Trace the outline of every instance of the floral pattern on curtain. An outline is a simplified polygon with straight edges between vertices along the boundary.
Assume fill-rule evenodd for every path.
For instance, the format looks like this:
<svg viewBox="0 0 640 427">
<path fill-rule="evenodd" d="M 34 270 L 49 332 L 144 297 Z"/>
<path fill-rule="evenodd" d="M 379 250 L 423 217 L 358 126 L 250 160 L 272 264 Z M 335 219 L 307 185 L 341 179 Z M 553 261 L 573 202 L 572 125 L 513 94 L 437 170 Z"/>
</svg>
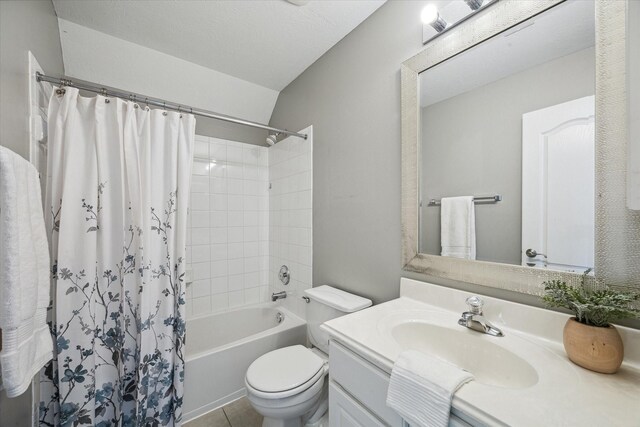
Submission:
<svg viewBox="0 0 640 427">
<path fill-rule="evenodd" d="M 56 345 L 54 360 L 42 370 L 40 386 L 40 425 L 45 426 L 159 426 L 180 424 L 183 394 L 185 327 L 184 311 L 185 297 L 184 283 L 187 210 L 196 119 L 192 115 L 144 109 L 131 102 L 99 96 L 90 98 L 80 96 L 76 88 L 67 88 L 64 96 L 52 95 L 49 108 L 48 173 L 45 210 L 52 257 L 52 304 L 50 324 Z"/>
</svg>

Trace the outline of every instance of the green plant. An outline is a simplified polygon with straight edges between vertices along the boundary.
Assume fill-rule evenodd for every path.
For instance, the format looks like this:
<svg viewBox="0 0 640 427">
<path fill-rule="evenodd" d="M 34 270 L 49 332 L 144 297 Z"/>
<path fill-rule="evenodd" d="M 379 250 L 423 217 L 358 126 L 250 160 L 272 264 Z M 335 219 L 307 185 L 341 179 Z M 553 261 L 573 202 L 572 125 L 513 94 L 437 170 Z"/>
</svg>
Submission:
<svg viewBox="0 0 640 427">
<path fill-rule="evenodd" d="M 589 290 L 585 285 L 585 279 L 590 270 L 588 270 L 583 274 L 580 287 L 575 287 L 558 280 L 547 281 L 543 283 L 545 291 L 544 302 L 550 307 L 562 307 L 572 311 L 578 321 L 584 324 L 600 327 L 607 327 L 611 323 L 617 320 L 640 317 L 640 310 L 634 307 L 634 302 L 640 299 L 640 293 L 623 292 L 614 290 L 609 288 L 603 289 Z"/>
</svg>

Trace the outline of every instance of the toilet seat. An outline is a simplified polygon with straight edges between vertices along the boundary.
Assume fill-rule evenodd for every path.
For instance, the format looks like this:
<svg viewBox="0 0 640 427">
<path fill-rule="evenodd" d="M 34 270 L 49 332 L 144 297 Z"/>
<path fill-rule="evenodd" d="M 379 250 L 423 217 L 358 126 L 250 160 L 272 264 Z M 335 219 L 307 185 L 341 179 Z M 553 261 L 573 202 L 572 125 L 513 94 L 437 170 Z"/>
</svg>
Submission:
<svg viewBox="0 0 640 427">
<path fill-rule="evenodd" d="M 323 378 L 327 370 L 325 361 L 309 349 L 300 345 L 296 345 L 271 351 L 255 360 L 248 369 L 245 380 L 247 387 L 254 396 L 266 399 L 281 399 L 299 394 L 310 388 L 316 383 Z"/>
</svg>

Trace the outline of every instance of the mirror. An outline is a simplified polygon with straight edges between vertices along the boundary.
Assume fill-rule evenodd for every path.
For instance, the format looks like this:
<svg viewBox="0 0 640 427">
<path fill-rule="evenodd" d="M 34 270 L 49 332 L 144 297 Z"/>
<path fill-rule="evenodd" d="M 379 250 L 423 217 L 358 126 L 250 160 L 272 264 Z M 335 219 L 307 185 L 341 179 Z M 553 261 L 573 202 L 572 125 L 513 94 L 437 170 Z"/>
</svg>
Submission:
<svg viewBox="0 0 640 427">
<path fill-rule="evenodd" d="M 422 254 L 460 258 L 523 266 L 527 268 L 581 273 L 594 268 L 595 196 L 595 3 L 588 0 L 568 0 L 519 23 L 421 72 L 418 77 L 418 252 Z"/>
</svg>

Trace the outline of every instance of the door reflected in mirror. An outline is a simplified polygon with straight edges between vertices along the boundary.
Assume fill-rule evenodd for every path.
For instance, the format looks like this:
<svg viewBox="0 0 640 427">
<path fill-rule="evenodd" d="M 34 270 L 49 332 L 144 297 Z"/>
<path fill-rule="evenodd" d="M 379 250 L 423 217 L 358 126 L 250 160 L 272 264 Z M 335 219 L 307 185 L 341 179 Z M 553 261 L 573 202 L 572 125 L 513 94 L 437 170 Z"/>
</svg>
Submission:
<svg viewBox="0 0 640 427">
<path fill-rule="evenodd" d="M 581 272 L 594 266 L 594 140 L 595 44 L 594 2 L 586 0 L 569 0 L 421 73 L 419 83 L 421 147 L 420 162 L 419 252 L 540 268 Z"/>
</svg>

